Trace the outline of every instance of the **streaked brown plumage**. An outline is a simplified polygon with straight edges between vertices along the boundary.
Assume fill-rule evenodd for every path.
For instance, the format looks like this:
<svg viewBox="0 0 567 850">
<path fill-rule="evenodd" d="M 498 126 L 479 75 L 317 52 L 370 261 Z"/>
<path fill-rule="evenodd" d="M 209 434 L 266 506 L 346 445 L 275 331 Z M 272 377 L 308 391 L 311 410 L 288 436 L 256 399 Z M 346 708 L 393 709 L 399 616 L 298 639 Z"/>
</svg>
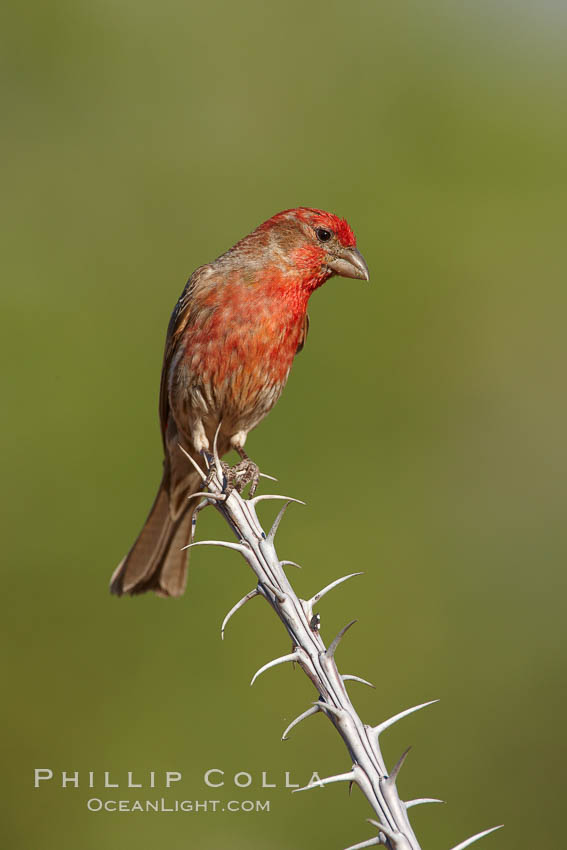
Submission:
<svg viewBox="0 0 567 850">
<path fill-rule="evenodd" d="M 198 474 L 180 449 L 180 445 L 204 468 L 202 452 L 210 449 L 219 424 L 218 450 L 221 457 L 234 447 L 242 456 L 247 435 L 267 414 L 282 394 L 295 354 L 303 348 L 308 328 L 307 302 L 312 292 L 334 274 L 368 280 L 368 269 L 356 246 L 355 238 L 347 222 L 320 210 L 302 208 L 284 211 L 271 218 L 212 263 L 198 268 L 189 280 L 173 312 L 167 332 L 160 393 L 160 418 L 165 457 L 162 480 L 154 503 L 140 535 L 111 578 L 111 592 L 136 594 L 150 590 L 165 596 L 181 596 L 186 586 L 187 552 L 181 550 L 189 541 L 195 501 L 187 498 L 202 485 Z"/>
</svg>

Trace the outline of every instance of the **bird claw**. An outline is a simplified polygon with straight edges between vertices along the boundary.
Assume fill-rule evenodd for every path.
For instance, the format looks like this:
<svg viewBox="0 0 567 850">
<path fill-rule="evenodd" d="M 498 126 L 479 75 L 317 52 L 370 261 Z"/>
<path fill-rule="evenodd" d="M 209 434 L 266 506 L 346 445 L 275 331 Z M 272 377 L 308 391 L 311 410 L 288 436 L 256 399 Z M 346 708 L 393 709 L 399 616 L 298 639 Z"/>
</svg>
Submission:
<svg viewBox="0 0 567 850">
<path fill-rule="evenodd" d="M 241 494 L 246 485 L 250 483 L 249 497 L 252 498 L 255 494 L 260 478 L 260 470 L 257 464 L 249 458 L 245 457 L 235 467 L 230 467 L 230 471 L 234 478 L 234 486 Z"/>
<path fill-rule="evenodd" d="M 222 488 L 226 499 L 234 489 L 241 494 L 245 487 L 250 483 L 249 497 L 253 497 L 257 488 L 260 476 L 260 471 L 258 465 L 248 458 L 244 458 L 234 466 L 231 466 L 223 460 L 219 461 L 223 476 Z M 208 486 L 217 472 L 214 463 L 209 462 L 209 470 L 203 486 Z"/>
</svg>

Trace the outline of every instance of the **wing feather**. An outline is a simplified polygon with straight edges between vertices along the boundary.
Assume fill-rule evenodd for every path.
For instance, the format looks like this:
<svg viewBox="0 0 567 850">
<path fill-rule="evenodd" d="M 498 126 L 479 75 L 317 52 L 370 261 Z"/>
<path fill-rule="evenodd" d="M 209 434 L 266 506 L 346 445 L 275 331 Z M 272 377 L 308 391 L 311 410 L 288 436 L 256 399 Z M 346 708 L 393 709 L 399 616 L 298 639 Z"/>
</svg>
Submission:
<svg viewBox="0 0 567 850">
<path fill-rule="evenodd" d="M 176 353 L 179 341 L 191 317 L 191 308 L 195 291 L 202 277 L 210 273 L 211 265 L 207 265 L 197 268 L 187 282 L 174 308 L 169 321 L 166 337 L 160 385 L 159 414 L 163 442 L 165 448 L 166 438 L 166 433 L 170 409 L 168 379 L 171 365 Z"/>
</svg>

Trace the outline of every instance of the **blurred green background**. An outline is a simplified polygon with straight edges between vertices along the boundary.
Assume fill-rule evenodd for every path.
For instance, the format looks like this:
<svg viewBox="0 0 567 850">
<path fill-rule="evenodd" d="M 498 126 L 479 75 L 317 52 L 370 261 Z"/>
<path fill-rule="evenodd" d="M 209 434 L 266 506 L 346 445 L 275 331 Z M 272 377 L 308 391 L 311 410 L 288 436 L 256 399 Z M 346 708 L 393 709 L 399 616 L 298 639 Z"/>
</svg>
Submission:
<svg viewBox="0 0 567 850">
<path fill-rule="evenodd" d="M 306 500 L 308 508 L 292 508 L 279 534 L 279 553 L 305 565 L 293 578 L 300 594 L 311 594 L 335 577 L 360 568 L 366 573 L 320 603 L 325 640 L 355 616 L 360 621 L 338 650 L 339 667 L 379 683 L 376 692 L 353 683 L 350 692 L 364 720 L 373 724 L 406 707 L 438 696 L 442 703 L 388 731 L 382 744 L 390 766 L 409 743 L 415 745 L 399 783 L 402 797 L 437 795 L 449 805 L 414 809 L 411 818 L 424 850 L 443 850 L 474 832 L 504 821 L 507 828 L 478 846 L 515 850 L 525 842 L 558 848 L 565 826 L 565 429 L 566 11 L 561 3 L 289 2 L 285 4 L 127 0 L 60 1 L 13 6 L 4 19 L 2 368 L 4 372 L 3 609 L 5 658 L 4 847 L 19 850 L 343 847 L 372 835 L 366 800 L 340 786 L 299 795 L 258 788 L 261 770 L 280 785 L 287 769 L 295 782 L 349 768 L 348 756 L 324 718 L 310 719 L 281 744 L 282 729 L 315 698 L 306 677 L 287 668 L 269 672 L 250 690 L 251 673 L 290 645 L 265 604 L 256 601 L 231 623 L 221 644 L 218 627 L 227 609 L 253 585 L 248 567 L 229 551 L 200 549 L 193 554 L 188 594 L 180 601 L 110 598 L 108 577 L 136 536 L 154 496 L 161 470 L 157 401 L 163 341 L 169 315 L 188 275 L 275 212 L 297 204 L 321 207 L 348 217 L 372 272 L 370 285 L 335 278 L 312 298 L 309 342 L 275 411 L 249 439 L 250 452 L 281 490 Z M 270 814 L 93 814 L 85 809 L 92 791 L 32 786 L 33 767 L 102 772 L 182 770 L 184 781 L 165 798 L 271 800 Z M 252 789 L 207 789 L 201 777 L 209 767 L 255 775 Z M 199 537 L 228 533 L 213 510 L 201 516 Z M 133 798 L 137 792 L 99 790 L 94 796 Z"/>
</svg>

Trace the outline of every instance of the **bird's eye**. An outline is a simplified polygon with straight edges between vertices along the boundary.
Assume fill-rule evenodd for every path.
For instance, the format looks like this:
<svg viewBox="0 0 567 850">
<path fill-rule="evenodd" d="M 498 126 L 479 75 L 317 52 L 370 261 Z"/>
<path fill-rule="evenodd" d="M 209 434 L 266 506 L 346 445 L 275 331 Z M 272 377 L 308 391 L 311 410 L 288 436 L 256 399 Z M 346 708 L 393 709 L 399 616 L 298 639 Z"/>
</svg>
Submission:
<svg viewBox="0 0 567 850">
<path fill-rule="evenodd" d="M 325 242 L 329 241 L 332 237 L 332 232 L 325 228 L 320 227 L 316 228 L 316 236 L 321 242 Z"/>
</svg>

